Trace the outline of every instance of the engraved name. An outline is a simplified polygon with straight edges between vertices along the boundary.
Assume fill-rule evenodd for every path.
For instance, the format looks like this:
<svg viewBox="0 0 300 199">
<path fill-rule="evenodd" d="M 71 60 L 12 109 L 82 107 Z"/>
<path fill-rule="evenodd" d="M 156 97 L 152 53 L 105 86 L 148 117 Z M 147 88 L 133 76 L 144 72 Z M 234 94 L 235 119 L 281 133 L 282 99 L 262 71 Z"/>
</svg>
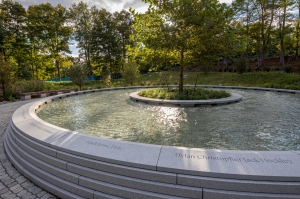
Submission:
<svg viewBox="0 0 300 199">
<path fill-rule="evenodd" d="M 96 142 L 94 142 L 89 140 L 88 142 L 87 140 L 87 144 L 93 145 L 96 146 L 105 148 L 109 149 L 122 150 L 122 147 L 116 146 L 117 145 L 112 145 Z"/>
<path fill-rule="evenodd" d="M 280 158 L 267 158 L 263 157 L 257 158 L 249 158 L 241 157 L 237 158 L 231 157 L 221 157 L 213 156 L 197 155 L 183 154 L 179 153 L 175 153 L 175 157 L 177 158 L 184 159 L 182 158 L 189 159 L 193 159 L 213 161 L 233 162 L 238 162 L 243 163 L 241 162 L 248 163 L 264 163 L 271 164 L 269 163 L 278 164 L 293 164 L 291 160 Z"/>
</svg>

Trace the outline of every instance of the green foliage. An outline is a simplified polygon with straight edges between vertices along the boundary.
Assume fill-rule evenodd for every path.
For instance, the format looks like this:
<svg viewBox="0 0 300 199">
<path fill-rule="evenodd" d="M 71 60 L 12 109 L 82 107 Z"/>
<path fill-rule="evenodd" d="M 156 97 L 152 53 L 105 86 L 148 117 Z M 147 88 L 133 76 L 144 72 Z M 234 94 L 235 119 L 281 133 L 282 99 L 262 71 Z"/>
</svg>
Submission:
<svg viewBox="0 0 300 199">
<path fill-rule="evenodd" d="M 175 100 L 201 100 L 218 99 L 223 98 L 230 97 L 230 93 L 226 92 L 227 91 L 222 91 L 207 89 L 198 88 L 195 90 L 190 88 L 186 88 L 185 87 L 184 92 L 179 93 L 178 91 L 180 90 L 176 89 L 172 89 L 170 90 L 162 88 L 157 88 L 153 89 L 150 89 L 139 92 L 139 95 L 145 97 L 162 99 Z"/>
<path fill-rule="evenodd" d="M 31 69 L 30 71 L 30 67 L 26 64 L 20 64 L 21 67 L 18 67 L 16 73 L 16 77 L 21 78 L 19 79 L 29 80 L 33 78 L 33 75 Z"/>
<path fill-rule="evenodd" d="M 111 80 L 111 74 L 109 69 L 107 65 L 105 64 L 102 68 L 102 72 L 101 72 L 103 80 L 103 81 L 106 85 L 110 85 L 109 84 Z"/>
<path fill-rule="evenodd" d="M 284 69 L 286 73 L 291 73 L 292 69 L 291 66 L 285 66 Z"/>
<path fill-rule="evenodd" d="M 43 91 L 46 87 L 45 86 L 45 82 L 40 80 L 28 80 L 30 81 L 24 80 L 20 80 L 22 81 L 17 81 L 14 85 L 14 89 L 16 93 L 20 93 L 31 92 Z"/>
<path fill-rule="evenodd" d="M 124 78 L 126 84 L 130 84 L 132 87 L 134 84 L 137 80 L 139 73 L 139 67 L 137 63 L 130 61 L 128 61 L 128 62 L 124 64 L 123 74 L 123 78 Z"/>
<path fill-rule="evenodd" d="M 246 72 L 247 66 L 247 58 L 243 56 L 241 56 L 238 60 L 237 58 L 236 65 L 236 69 L 239 74 L 244 74 L 242 73 Z"/>
<path fill-rule="evenodd" d="M 269 72 L 271 70 L 269 69 L 271 68 L 267 67 L 262 68 L 265 70 L 263 71 Z"/>
<path fill-rule="evenodd" d="M 12 96 L 13 92 L 12 88 L 8 87 L 4 89 L 3 92 L 3 96 L 4 100 L 8 101 L 12 101 L 13 100 Z"/>
<path fill-rule="evenodd" d="M 3 94 L 5 100 L 9 100 L 9 97 L 10 99 L 12 93 L 11 90 L 12 84 L 14 80 L 14 76 L 15 66 L 11 61 L 12 60 L 5 60 L 3 55 L 0 52 L 0 81 L 1 87 Z"/>
<path fill-rule="evenodd" d="M 84 81 L 87 75 L 88 71 L 88 70 L 85 64 L 78 62 L 72 65 L 69 70 L 69 77 L 70 77 L 72 82 L 79 87 L 79 90 L 81 90 L 83 85 L 84 85 Z"/>
<path fill-rule="evenodd" d="M 48 3 L 43 3 L 36 6 L 29 6 L 28 11 L 28 17 L 29 21 L 27 25 L 30 38 L 30 42 L 34 50 L 35 51 L 31 51 L 31 64 L 36 66 L 36 60 L 33 60 L 40 50 L 44 54 L 48 55 L 47 57 L 53 62 L 57 70 L 57 76 L 60 81 L 61 75 L 61 71 L 62 63 L 65 58 L 65 54 L 70 52 L 68 45 L 69 39 L 72 32 L 70 25 L 66 23 L 67 21 L 67 12 L 65 8 L 60 4 L 55 7 Z"/>
<path fill-rule="evenodd" d="M 1 0 L 0 5 L 0 52 L 4 57 L 5 61 L 9 60 L 17 66 L 17 70 L 13 71 L 11 75 L 23 79 L 45 79 L 64 76 L 70 65 L 69 52 L 69 39 L 76 41 L 80 56 L 84 61 L 91 76 L 96 67 L 106 64 L 112 73 L 121 72 L 126 60 L 133 60 L 145 71 L 173 70 L 180 69 L 180 75 L 175 74 L 170 82 L 177 83 L 183 86 L 182 74 L 185 66 L 194 66 L 207 73 L 222 59 L 225 65 L 226 71 L 234 71 L 234 67 L 227 64 L 226 60 L 236 60 L 242 52 L 247 59 L 258 59 L 257 63 L 261 70 L 265 68 L 264 60 L 279 53 L 281 58 L 277 70 L 283 69 L 287 72 L 292 72 L 286 65 L 293 67 L 292 63 L 283 63 L 291 59 L 283 59 L 291 53 L 299 55 L 300 43 L 300 26 L 298 15 L 300 4 L 296 1 L 276 1 L 236 0 L 230 5 L 220 3 L 216 0 L 204 1 L 180 0 L 176 1 L 164 0 L 142 0 L 150 5 L 147 13 L 142 13 L 122 11 L 113 13 L 95 6 L 89 7 L 87 3 L 81 2 L 72 5 L 68 10 L 60 5 L 54 6 L 49 3 L 28 6 L 27 11 L 20 3 L 9 0 Z M 145 84 L 156 84 L 160 83 L 168 84 L 164 81 L 156 79 L 154 80 L 144 80 Z M 240 69 L 237 66 L 237 72 L 242 73 Z M 280 82 L 275 84 L 281 86 Z"/>
<path fill-rule="evenodd" d="M 17 61 L 17 63 L 20 63 L 26 55 L 26 46 L 27 48 L 26 42 L 25 27 L 26 15 L 26 11 L 20 3 L 8 0 L 4 0 L 0 2 L 0 52 L 4 57 L 5 61 L 13 56 Z"/>
</svg>

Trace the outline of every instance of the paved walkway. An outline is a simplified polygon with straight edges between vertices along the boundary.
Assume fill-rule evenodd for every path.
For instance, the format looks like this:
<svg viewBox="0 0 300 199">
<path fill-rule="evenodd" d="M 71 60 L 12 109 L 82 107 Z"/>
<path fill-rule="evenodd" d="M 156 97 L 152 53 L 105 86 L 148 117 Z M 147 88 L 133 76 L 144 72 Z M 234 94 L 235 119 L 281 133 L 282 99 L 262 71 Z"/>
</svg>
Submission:
<svg viewBox="0 0 300 199">
<path fill-rule="evenodd" d="M 29 100 L 25 101 L 22 101 L 4 104 L 0 105 L 0 198 L 7 199 L 31 199 L 35 198 L 50 199 L 55 199 L 56 197 L 40 188 L 20 174 L 14 167 L 9 160 L 5 153 L 4 148 L 4 138 L 5 132 L 11 117 L 14 111 L 21 106 L 29 102 Z"/>
</svg>

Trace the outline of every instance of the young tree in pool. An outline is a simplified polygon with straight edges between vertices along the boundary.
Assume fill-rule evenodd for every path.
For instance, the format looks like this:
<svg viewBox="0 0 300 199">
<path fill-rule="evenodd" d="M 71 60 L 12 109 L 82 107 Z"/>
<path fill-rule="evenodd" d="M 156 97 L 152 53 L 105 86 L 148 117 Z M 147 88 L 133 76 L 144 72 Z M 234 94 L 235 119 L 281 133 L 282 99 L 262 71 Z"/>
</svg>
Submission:
<svg viewBox="0 0 300 199">
<path fill-rule="evenodd" d="M 209 52 L 205 50 L 208 46 L 217 43 L 213 40 L 209 40 L 215 43 L 206 43 L 206 38 L 209 38 L 219 34 L 220 26 L 216 25 L 222 21 L 227 11 L 226 5 L 218 3 L 216 0 L 211 1 L 209 0 L 196 1 L 192 0 L 180 0 L 176 1 L 168 0 L 145 0 L 143 1 L 151 4 L 146 14 L 134 14 L 135 21 L 134 26 L 139 34 L 143 44 L 147 47 L 155 49 L 168 49 L 170 52 L 176 50 L 178 55 L 180 67 L 179 82 L 179 92 L 183 92 L 183 68 L 187 63 L 192 61 L 193 53 L 203 58 L 206 57 L 210 61 L 213 57 L 209 57 L 210 51 Z M 225 23 L 222 22 L 221 25 Z"/>
<path fill-rule="evenodd" d="M 186 25 L 183 17 L 182 19 L 182 14 L 187 12 L 186 8 L 178 1 L 144 1 L 150 3 L 150 6 L 146 14 L 134 14 L 135 22 L 134 26 L 137 31 L 137 34 L 140 34 L 143 41 L 142 42 L 146 47 L 151 48 L 155 50 L 167 49 L 170 51 L 176 50 L 180 58 L 180 64 L 179 87 L 179 92 L 183 92 L 183 68 L 185 64 L 185 55 L 189 48 L 190 30 Z"/>
</svg>

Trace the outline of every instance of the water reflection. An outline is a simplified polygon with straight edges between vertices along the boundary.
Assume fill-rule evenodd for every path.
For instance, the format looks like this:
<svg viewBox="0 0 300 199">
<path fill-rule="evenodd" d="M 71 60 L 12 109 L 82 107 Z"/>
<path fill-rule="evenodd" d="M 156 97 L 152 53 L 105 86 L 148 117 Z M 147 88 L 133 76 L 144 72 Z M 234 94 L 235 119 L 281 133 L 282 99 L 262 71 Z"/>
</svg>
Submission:
<svg viewBox="0 0 300 199">
<path fill-rule="evenodd" d="M 38 114 L 42 119 L 61 127 L 98 136 L 130 141 L 157 144 L 202 148 L 253 150 L 300 150 L 300 124 L 298 120 L 300 113 L 300 96 L 289 94 L 256 91 L 234 90 L 231 92 L 236 92 L 242 95 L 243 99 L 241 102 L 224 106 L 191 108 L 184 108 L 153 106 L 141 103 L 135 103 L 128 98 L 129 93 L 137 90 L 126 90 L 102 92 L 76 96 L 55 101 L 45 106 Z"/>
</svg>

